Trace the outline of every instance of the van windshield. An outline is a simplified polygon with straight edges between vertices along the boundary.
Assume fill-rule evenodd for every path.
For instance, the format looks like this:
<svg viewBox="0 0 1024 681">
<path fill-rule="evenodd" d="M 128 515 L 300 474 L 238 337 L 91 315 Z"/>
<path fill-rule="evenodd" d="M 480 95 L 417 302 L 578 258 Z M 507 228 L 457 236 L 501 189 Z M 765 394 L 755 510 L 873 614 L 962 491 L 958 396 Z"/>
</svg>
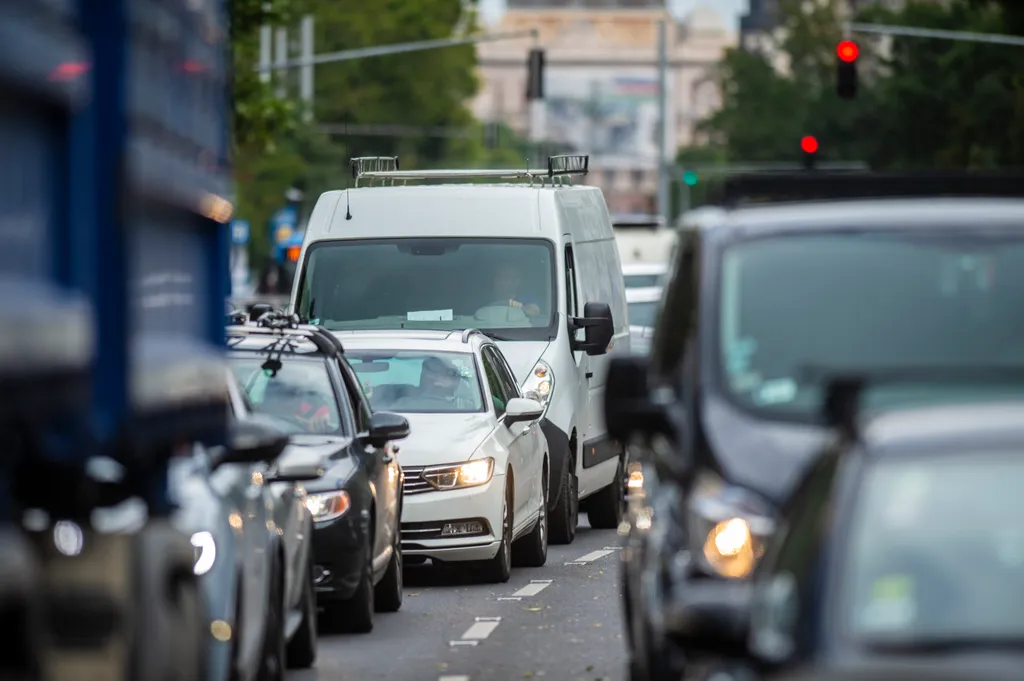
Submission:
<svg viewBox="0 0 1024 681">
<path fill-rule="evenodd" d="M 1020 314 L 1024 291 L 1024 236 L 967 229 L 956 233 L 861 233 L 794 235 L 755 239 L 730 246 L 723 255 L 719 336 L 720 361 L 726 390 L 747 407 L 806 416 L 818 413 L 822 401 L 821 386 L 808 377 L 808 368 L 841 372 L 893 368 L 1024 367 L 1024 315 Z M 876 391 L 872 400 L 878 408 L 892 400 L 918 399 L 894 388 Z M 929 399 L 949 399 L 933 390 Z"/>
<path fill-rule="evenodd" d="M 539 239 L 447 238 L 403 238 L 399 239 L 352 240 L 323 242 L 310 246 L 299 290 L 298 315 L 333 330 L 366 329 L 480 329 L 502 340 L 546 340 L 554 337 L 557 328 L 554 247 L 550 241 Z"/>
</svg>

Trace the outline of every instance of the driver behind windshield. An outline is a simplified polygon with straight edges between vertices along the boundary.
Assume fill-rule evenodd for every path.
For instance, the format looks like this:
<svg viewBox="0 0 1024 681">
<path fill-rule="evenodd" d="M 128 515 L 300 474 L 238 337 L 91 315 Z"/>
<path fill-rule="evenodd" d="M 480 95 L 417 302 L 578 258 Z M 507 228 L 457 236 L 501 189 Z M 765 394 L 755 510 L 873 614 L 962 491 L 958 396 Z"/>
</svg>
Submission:
<svg viewBox="0 0 1024 681">
<path fill-rule="evenodd" d="M 458 370 L 452 365 L 436 357 L 428 357 L 422 362 L 419 389 L 419 396 L 449 401 L 453 401 L 461 380 Z"/>
<path fill-rule="evenodd" d="M 528 294 L 520 290 L 522 283 L 522 275 L 517 267 L 507 263 L 499 266 L 494 274 L 493 301 L 487 306 L 506 306 L 521 309 L 528 318 L 540 317 L 541 310 L 537 300 Z"/>
</svg>

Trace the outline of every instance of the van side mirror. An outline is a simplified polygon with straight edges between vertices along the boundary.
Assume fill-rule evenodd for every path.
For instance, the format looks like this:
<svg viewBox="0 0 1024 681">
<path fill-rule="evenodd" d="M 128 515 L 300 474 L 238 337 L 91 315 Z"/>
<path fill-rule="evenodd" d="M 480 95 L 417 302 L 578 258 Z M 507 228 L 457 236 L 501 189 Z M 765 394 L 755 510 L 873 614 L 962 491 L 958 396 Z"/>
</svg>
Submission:
<svg viewBox="0 0 1024 681">
<path fill-rule="evenodd" d="M 213 469 L 228 463 L 271 463 L 282 453 L 289 443 L 289 437 L 280 430 L 261 420 L 253 418 L 233 422 L 231 426 L 229 446 L 211 462 Z"/>
<path fill-rule="evenodd" d="M 632 355 L 611 358 L 609 366 L 604 397 L 604 416 L 609 437 L 625 442 L 638 435 L 664 434 L 668 429 L 666 407 L 655 400 L 648 385 L 648 375 L 649 359 L 645 356 Z"/>
<path fill-rule="evenodd" d="M 614 334 L 614 325 L 609 304 L 589 302 L 584 305 L 584 317 L 575 317 L 571 319 L 570 332 L 573 336 L 570 340 L 574 351 L 583 351 L 588 355 L 593 356 L 606 354 Z M 576 340 L 574 331 L 583 327 L 585 334 L 583 342 Z"/>
<path fill-rule="evenodd" d="M 747 580 L 704 580 L 699 583 L 689 585 L 679 599 L 670 606 L 667 615 L 675 632 L 686 649 L 716 657 L 749 658 L 748 639 L 751 629 L 751 618 L 753 610 L 753 584 Z"/>
<path fill-rule="evenodd" d="M 383 448 L 390 442 L 408 438 L 410 431 L 408 420 L 397 414 L 382 411 L 372 413 L 368 432 L 363 438 L 365 442 L 376 448 Z"/>
</svg>

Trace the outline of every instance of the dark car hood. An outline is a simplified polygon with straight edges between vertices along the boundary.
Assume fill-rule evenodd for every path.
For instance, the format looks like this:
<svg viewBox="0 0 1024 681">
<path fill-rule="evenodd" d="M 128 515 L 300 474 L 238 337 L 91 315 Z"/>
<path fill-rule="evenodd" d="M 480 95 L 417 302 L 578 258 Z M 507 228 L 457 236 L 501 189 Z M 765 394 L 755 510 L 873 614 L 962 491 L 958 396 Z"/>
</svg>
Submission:
<svg viewBox="0 0 1024 681">
<path fill-rule="evenodd" d="M 709 395 L 704 401 L 702 420 L 703 429 L 716 461 L 725 480 L 733 484 L 751 489 L 776 504 L 781 504 L 787 497 L 807 465 L 821 453 L 827 442 L 827 430 L 819 426 L 761 419 L 745 414 L 719 397 Z"/>
<path fill-rule="evenodd" d="M 342 488 L 357 469 L 359 464 L 358 460 L 349 453 L 353 438 L 344 436 L 303 434 L 290 436 L 290 448 L 302 453 L 303 458 L 308 458 L 311 452 L 321 458 L 326 468 L 324 476 L 317 480 L 303 483 L 303 487 L 309 492 L 329 491 Z"/>
</svg>

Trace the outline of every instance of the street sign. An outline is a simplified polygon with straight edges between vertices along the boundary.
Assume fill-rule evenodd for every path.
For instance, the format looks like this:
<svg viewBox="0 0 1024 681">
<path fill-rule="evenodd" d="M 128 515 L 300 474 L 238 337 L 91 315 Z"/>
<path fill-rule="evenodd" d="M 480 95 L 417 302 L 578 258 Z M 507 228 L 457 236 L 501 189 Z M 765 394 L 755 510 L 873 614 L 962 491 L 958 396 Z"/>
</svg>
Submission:
<svg viewBox="0 0 1024 681">
<path fill-rule="evenodd" d="M 248 221 L 244 220 L 232 220 L 231 227 L 232 243 L 235 245 L 244 245 L 249 242 L 250 234 L 250 226 Z"/>
<path fill-rule="evenodd" d="M 271 222 L 272 236 L 274 243 L 279 246 L 284 244 L 291 238 L 296 226 L 297 216 L 297 211 L 291 207 L 286 207 L 277 211 L 272 218 Z"/>
</svg>

